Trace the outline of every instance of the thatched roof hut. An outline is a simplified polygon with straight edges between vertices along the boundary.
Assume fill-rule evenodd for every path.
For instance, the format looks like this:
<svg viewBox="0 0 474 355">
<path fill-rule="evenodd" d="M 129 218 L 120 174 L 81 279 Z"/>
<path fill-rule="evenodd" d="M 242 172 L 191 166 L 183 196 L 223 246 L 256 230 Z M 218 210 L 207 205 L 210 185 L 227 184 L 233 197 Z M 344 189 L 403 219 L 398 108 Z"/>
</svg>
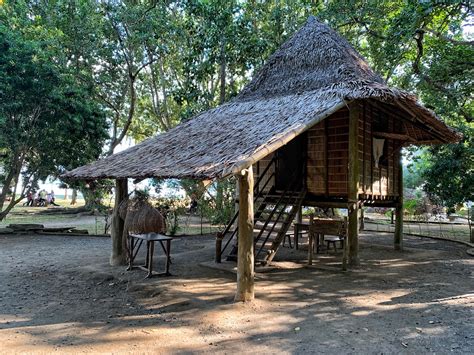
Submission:
<svg viewBox="0 0 474 355">
<path fill-rule="evenodd" d="M 305 26 L 281 46 L 236 98 L 216 108 L 203 113 L 165 133 L 160 134 L 122 152 L 66 173 L 63 177 L 77 179 L 123 178 L 173 177 L 180 178 L 220 178 L 236 173 L 282 146 L 315 124 L 344 106 L 349 101 L 359 99 L 372 99 L 398 107 L 417 125 L 412 137 L 415 144 L 456 142 L 459 138 L 458 134 L 444 124 L 434 113 L 417 102 L 416 97 L 406 92 L 388 87 L 378 74 L 372 71 L 365 60 L 347 41 L 326 25 L 310 17 Z"/>
<path fill-rule="evenodd" d="M 265 262 L 271 262 L 287 231 L 302 205 L 310 203 L 316 206 L 341 206 L 348 209 L 348 263 L 358 265 L 358 211 L 363 204 L 380 204 L 396 208 L 395 249 L 403 249 L 403 185 L 400 147 L 409 144 L 435 144 L 456 142 L 461 137 L 445 124 L 431 111 L 421 105 L 414 96 L 406 92 L 388 87 L 349 43 L 326 25 L 311 17 L 304 26 L 276 51 L 248 85 L 231 101 L 201 114 L 169 131 L 158 135 L 124 151 L 67 173 L 63 177 L 75 179 L 116 178 L 116 207 L 127 194 L 127 178 L 143 179 L 148 177 L 210 179 L 236 175 L 239 182 L 239 201 L 238 228 L 234 229 L 223 249 L 216 249 L 216 261 L 234 236 L 238 234 L 237 300 L 249 300 L 253 298 L 253 273 L 254 259 L 265 248 Z M 259 199 L 259 206 L 272 206 L 264 224 L 254 223 L 255 217 L 261 218 L 264 214 L 254 213 L 254 201 Z M 117 239 L 122 235 L 117 227 Z M 278 224 L 279 231 L 272 234 Z"/>
</svg>

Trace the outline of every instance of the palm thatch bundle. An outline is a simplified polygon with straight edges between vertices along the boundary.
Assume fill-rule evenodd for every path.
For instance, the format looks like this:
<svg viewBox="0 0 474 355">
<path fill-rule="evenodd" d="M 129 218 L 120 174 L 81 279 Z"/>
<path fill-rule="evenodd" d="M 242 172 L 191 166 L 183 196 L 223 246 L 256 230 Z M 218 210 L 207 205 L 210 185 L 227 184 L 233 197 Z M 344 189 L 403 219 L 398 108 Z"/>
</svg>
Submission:
<svg viewBox="0 0 474 355">
<path fill-rule="evenodd" d="M 156 233 L 166 233 L 166 224 L 165 219 L 160 212 L 147 201 L 142 199 L 132 199 L 130 200 L 126 200 L 121 203 L 119 207 L 118 214 L 124 221 L 124 229 L 130 233 L 142 234 L 155 232 Z"/>
<path fill-rule="evenodd" d="M 398 109 L 406 119 L 416 125 L 418 131 L 412 140 L 416 144 L 457 142 L 460 136 L 446 125 L 432 112 L 418 103 L 416 97 L 406 92 L 388 87 L 381 77 L 372 70 L 364 59 L 347 41 L 326 25 L 310 17 L 306 24 L 274 53 L 266 64 L 236 98 L 229 102 L 203 113 L 167 132 L 156 136 L 124 151 L 67 173 L 63 177 L 73 179 L 128 178 L 144 179 L 149 177 L 174 178 L 218 178 L 237 173 L 276 150 L 317 123 L 354 100 L 374 100 Z"/>
</svg>

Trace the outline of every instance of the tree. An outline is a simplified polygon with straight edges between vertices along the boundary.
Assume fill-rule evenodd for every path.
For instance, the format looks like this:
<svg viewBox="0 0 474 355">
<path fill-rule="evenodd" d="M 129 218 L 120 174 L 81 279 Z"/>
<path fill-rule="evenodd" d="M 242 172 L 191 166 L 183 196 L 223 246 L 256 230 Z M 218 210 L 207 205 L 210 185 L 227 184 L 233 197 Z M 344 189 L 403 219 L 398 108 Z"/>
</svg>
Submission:
<svg viewBox="0 0 474 355">
<path fill-rule="evenodd" d="M 43 180 L 50 175 L 57 175 L 60 171 L 80 166 L 97 157 L 107 136 L 105 117 L 101 109 L 92 99 L 90 87 L 79 85 L 64 64 L 62 53 L 55 40 L 59 34 L 36 25 L 27 15 L 18 17 L 9 9 L 1 8 L 0 13 L 0 89 L 0 162 L 4 171 L 0 181 L 2 188 L 0 195 L 0 220 L 4 219 L 11 209 L 25 197 L 26 192 L 34 188 L 39 180 Z M 22 191 L 18 190 L 20 179 L 24 181 Z M 5 207 L 8 192 L 13 196 Z"/>
<path fill-rule="evenodd" d="M 470 131 L 464 130 L 465 135 L 462 143 L 449 145 L 432 147 L 428 152 L 430 159 L 428 166 L 421 174 L 425 181 L 424 190 L 433 196 L 437 197 L 442 201 L 444 205 L 452 209 L 458 204 L 470 201 L 474 201 L 474 128 L 470 128 Z M 431 158 L 436 156 L 436 159 Z"/>
</svg>

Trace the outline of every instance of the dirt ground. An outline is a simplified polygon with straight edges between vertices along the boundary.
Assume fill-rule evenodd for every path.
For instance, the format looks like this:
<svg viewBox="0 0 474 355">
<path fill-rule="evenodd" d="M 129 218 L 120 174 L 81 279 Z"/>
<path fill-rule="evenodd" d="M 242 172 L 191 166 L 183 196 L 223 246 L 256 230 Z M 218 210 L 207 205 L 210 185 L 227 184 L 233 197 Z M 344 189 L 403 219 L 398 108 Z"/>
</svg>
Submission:
<svg viewBox="0 0 474 355">
<path fill-rule="evenodd" d="M 248 304 L 234 304 L 235 274 L 200 266 L 202 262 L 211 261 L 214 254 L 214 240 L 212 236 L 178 237 L 172 244 L 172 277 L 144 280 L 145 272 L 138 270 L 127 272 L 124 267 L 113 268 L 108 265 L 110 242 L 109 238 L 35 235 L 0 236 L 0 353 L 131 353 L 352 353 L 356 354 L 421 353 L 474 353 L 474 259 L 465 253 L 465 247 L 452 243 L 406 236 L 406 250 L 402 253 L 393 251 L 391 234 L 362 234 L 361 241 L 361 268 L 347 273 L 304 267 L 306 251 L 286 249 L 278 255 L 277 260 L 288 259 L 292 261 L 276 263 L 280 268 L 256 275 L 256 302 Z M 156 270 L 163 265 L 163 258 L 155 258 Z"/>
</svg>

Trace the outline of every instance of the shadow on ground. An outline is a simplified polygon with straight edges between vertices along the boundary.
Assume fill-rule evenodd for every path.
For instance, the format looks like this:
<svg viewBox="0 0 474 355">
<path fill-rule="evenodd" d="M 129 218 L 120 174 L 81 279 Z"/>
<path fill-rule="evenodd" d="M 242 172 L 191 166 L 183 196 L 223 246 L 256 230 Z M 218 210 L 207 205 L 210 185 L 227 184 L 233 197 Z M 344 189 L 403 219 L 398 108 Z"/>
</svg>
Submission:
<svg viewBox="0 0 474 355">
<path fill-rule="evenodd" d="M 0 256 L 3 262 L 0 274 L 0 333 L 5 351 L 45 351 L 49 350 L 99 352 L 160 351 L 169 352 L 239 352 L 338 353 L 449 352 L 468 353 L 474 348 L 474 328 L 472 323 L 474 292 L 473 258 L 467 255 L 464 248 L 451 243 L 411 237 L 406 238 L 406 252 L 394 252 L 391 247 L 392 236 L 388 234 L 364 234 L 361 238 L 361 269 L 345 273 L 303 267 L 307 251 L 286 249 L 278 255 L 279 260 L 292 260 L 293 268 L 281 268 L 257 275 L 256 301 L 250 304 L 233 304 L 236 275 L 200 266 L 201 262 L 211 260 L 214 254 L 214 238 L 210 236 L 182 237 L 173 241 L 172 277 L 144 280 L 145 273 L 139 269 L 127 273 L 124 268 L 113 268 L 107 265 L 110 240 L 105 238 L 42 236 L 31 235 L 0 237 Z M 163 266 L 163 257 L 155 259 L 157 269 Z"/>
</svg>

